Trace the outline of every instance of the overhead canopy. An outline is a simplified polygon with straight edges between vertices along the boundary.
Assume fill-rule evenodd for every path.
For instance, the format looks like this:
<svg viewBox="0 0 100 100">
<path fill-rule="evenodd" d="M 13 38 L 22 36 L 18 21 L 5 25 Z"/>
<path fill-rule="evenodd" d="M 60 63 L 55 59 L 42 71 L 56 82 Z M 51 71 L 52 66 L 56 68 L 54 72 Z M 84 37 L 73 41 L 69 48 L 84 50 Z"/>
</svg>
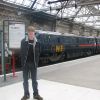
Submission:
<svg viewBox="0 0 100 100">
<path fill-rule="evenodd" d="M 100 0 L 3 0 L 3 1 L 16 4 L 17 5 L 23 6 L 29 8 L 30 8 L 36 11 L 42 11 L 46 13 L 50 13 L 49 14 L 58 16 L 62 18 L 70 18 L 68 19 L 84 24 L 82 25 L 87 25 L 92 26 L 99 29 L 100 27 Z"/>
</svg>

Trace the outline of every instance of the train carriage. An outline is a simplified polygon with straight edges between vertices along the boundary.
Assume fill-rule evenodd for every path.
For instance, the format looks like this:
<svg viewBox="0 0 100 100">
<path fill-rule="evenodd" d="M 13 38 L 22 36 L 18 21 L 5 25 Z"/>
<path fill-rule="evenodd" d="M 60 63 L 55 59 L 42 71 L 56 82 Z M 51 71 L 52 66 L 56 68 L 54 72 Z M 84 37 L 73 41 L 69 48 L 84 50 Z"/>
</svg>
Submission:
<svg viewBox="0 0 100 100">
<path fill-rule="evenodd" d="M 96 53 L 100 53 L 100 37 L 97 37 L 95 38 L 96 42 Z"/>
</svg>

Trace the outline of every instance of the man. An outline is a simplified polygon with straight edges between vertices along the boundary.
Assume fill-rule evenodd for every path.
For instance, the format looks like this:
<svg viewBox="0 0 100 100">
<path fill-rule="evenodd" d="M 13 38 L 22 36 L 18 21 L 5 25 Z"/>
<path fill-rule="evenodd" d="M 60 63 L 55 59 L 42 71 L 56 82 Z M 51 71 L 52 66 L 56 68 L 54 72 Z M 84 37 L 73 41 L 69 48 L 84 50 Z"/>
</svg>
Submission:
<svg viewBox="0 0 100 100">
<path fill-rule="evenodd" d="M 35 36 L 35 30 L 33 26 L 29 26 L 27 31 L 28 33 L 28 39 L 27 37 L 21 41 L 21 62 L 23 69 L 23 78 L 24 82 L 23 83 L 24 91 L 24 95 L 21 100 L 26 100 L 30 98 L 29 88 L 28 83 L 28 79 L 29 73 L 30 71 L 32 81 L 33 93 L 33 98 L 37 100 L 43 100 L 43 98 L 39 95 L 38 90 L 37 75 L 37 68 L 39 59 L 40 49 L 40 45 Z"/>
</svg>

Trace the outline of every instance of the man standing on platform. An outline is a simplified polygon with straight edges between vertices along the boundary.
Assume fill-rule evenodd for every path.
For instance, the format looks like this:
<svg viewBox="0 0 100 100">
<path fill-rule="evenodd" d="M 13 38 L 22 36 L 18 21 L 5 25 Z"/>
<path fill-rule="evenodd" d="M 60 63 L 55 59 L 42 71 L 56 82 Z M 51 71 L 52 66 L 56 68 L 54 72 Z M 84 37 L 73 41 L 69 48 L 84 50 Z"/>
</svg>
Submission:
<svg viewBox="0 0 100 100">
<path fill-rule="evenodd" d="M 43 100 L 43 98 L 39 95 L 38 90 L 37 75 L 37 70 L 39 58 L 40 50 L 40 45 L 35 36 L 35 30 L 33 26 L 29 26 L 27 31 L 28 33 L 28 38 L 23 39 L 21 42 L 21 62 L 23 69 L 23 82 L 24 80 L 23 84 L 24 90 L 24 95 L 21 100 L 26 100 L 30 98 L 29 88 L 28 84 L 28 80 L 29 72 L 31 73 L 32 84 L 33 90 L 33 98 L 37 100 Z"/>
</svg>

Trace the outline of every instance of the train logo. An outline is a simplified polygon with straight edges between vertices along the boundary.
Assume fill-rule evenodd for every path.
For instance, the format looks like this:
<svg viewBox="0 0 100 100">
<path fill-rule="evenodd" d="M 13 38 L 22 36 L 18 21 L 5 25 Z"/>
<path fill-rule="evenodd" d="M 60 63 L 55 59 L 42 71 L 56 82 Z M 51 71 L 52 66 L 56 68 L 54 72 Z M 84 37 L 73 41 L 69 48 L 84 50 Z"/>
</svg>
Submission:
<svg viewBox="0 0 100 100">
<path fill-rule="evenodd" d="M 55 49 L 57 53 L 65 51 L 64 50 L 64 46 L 62 45 L 56 45 L 56 49 Z"/>
</svg>

